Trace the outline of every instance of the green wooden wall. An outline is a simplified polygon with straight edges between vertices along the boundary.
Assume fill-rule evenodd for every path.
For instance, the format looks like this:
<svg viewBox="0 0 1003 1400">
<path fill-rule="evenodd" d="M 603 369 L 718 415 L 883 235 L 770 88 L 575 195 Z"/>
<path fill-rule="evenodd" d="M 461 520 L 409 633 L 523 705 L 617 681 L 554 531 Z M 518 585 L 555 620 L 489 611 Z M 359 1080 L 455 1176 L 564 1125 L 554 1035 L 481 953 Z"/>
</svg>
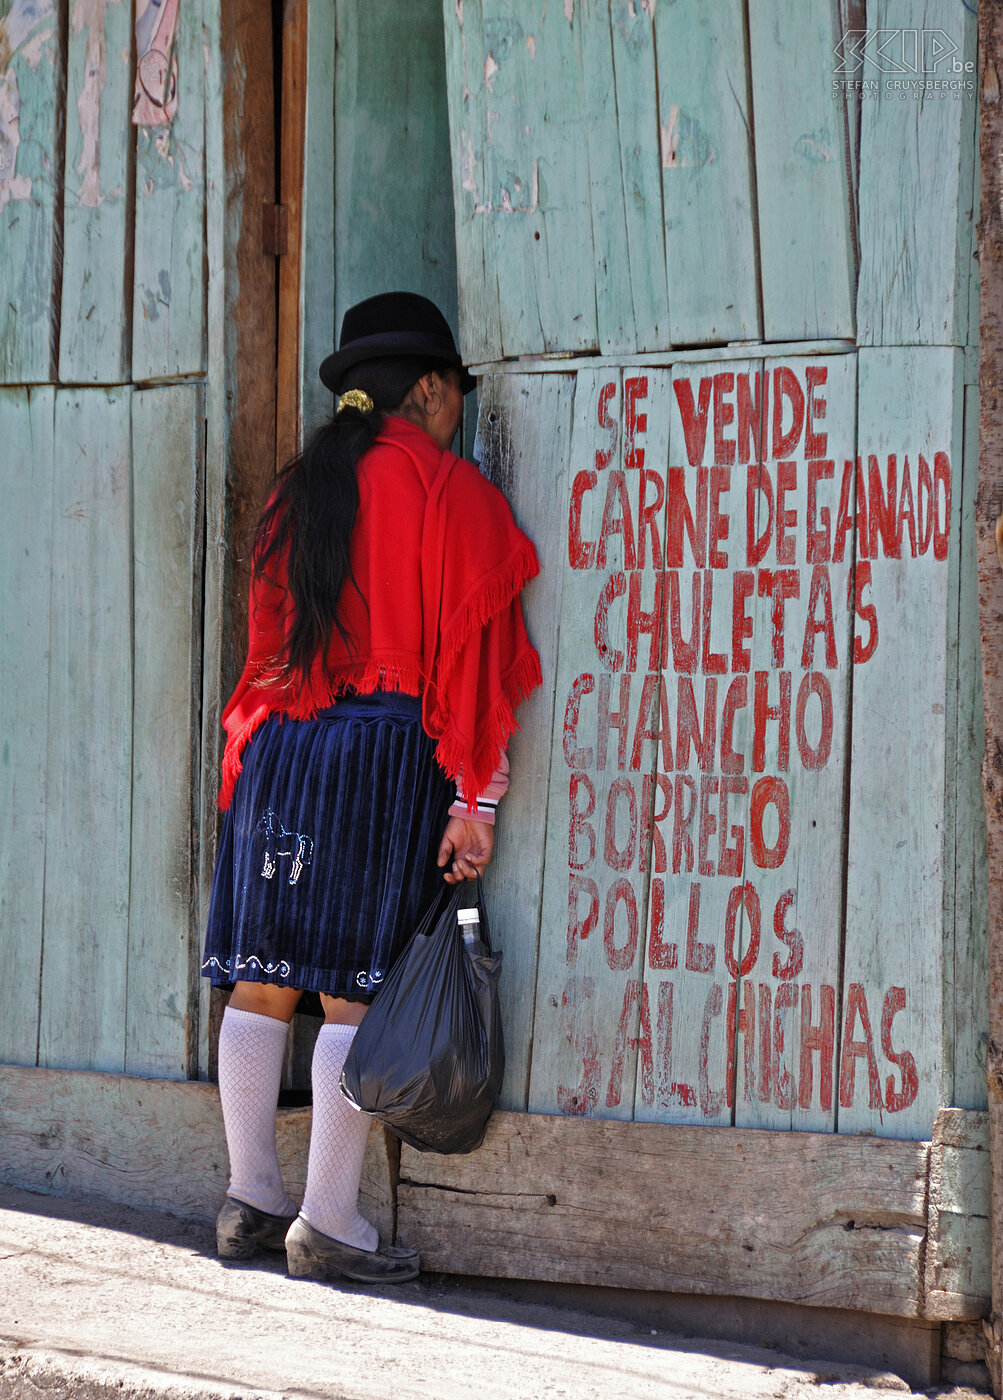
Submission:
<svg viewBox="0 0 1003 1400">
<path fill-rule="evenodd" d="M 120 0 L 60 7 L 35 0 L 7 0 L 0 8 L 0 247 L 0 419 L 9 520 L 0 547 L 0 606 L 7 649 L 0 688 L 4 830 L 0 876 L 0 953 L 6 972 L 5 1014 L 0 1022 L 0 1062 L 186 1076 L 198 1065 L 198 887 L 207 406 L 206 225 L 218 197 L 205 172 L 206 101 L 218 90 L 218 50 L 203 40 L 219 32 L 213 0 L 184 0 L 170 47 L 177 78 L 170 122 L 133 125 L 135 51 L 158 12 Z"/>
<path fill-rule="evenodd" d="M 477 454 L 538 543 L 543 569 L 526 598 L 546 682 L 522 710 L 489 894 L 505 947 L 509 1107 L 576 1115 L 926 1138 L 940 1105 L 984 1105 L 986 866 L 979 770 L 982 737 L 972 519 L 978 460 L 975 25 L 968 8 L 868 0 L 867 6 L 602 0 L 541 7 L 526 0 L 444 2 L 462 348 L 482 372 Z M 840 86 L 838 45 L 851 26 L 900 35 L 945 34 L 957 50 L 915 81 L 969 75 L 955 90 L 890 87 L 871 59 L 853 74 L 879 91 Z"/>
</svg>

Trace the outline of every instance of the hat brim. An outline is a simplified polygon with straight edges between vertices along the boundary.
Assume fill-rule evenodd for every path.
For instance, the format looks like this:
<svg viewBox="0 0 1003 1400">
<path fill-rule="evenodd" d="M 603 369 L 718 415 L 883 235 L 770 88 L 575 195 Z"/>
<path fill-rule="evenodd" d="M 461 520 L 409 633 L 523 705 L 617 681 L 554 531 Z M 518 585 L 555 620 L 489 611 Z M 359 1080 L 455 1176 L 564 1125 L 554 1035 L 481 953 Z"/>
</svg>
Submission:
<svg viewBox="0 0 1003 1400">
<path fill-rule="evenodd" d="M 460 370 L 460 390 L 465 395 L 476 387 L 476 379 L 464 368 L 461 358 L 450 341 L 437 336 L 411 332 L 397 332 L 357 338 L 348 345 L 325 358 L 319 369 L 319 377 L 331 392 L 336 393 L 346 371 L 364 361 L 392 357 L 412 357 L 435 360 Z"/>
</svg>

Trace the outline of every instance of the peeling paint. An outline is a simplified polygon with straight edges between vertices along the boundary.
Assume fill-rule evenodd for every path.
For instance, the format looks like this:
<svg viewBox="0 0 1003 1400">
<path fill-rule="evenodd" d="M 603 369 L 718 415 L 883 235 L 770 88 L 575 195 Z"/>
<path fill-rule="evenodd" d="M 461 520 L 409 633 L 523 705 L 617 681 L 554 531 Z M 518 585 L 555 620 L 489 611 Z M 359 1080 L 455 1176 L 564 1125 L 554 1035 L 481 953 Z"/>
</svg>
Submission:
<svg viewBox="0 0 1003 1400">
<path fill-rule="evenodd" d="M 135 27 L 138 58 L 132 118 L 133 124 L 152 127 L 170 124 L 177 110 L 179 77 L 177 56 L 173 49 L 180 0 L 138 0 Z"/>
<path fill-rule="evenodd" d="M 54 36 L 54 28 L 49 28 L 37 34 L 24 44 L 21 50 L 22 57 L 32 71 L 37 71 L 44 55 L 52 62 L 55 55 L 50 51 L 46 56 L 45 49 Z"/>
<path fill-rule="evenodd" d="M 84 78 L 76 104 L 82 144 L 81 156 L 75 168 L 81 180 L 77 201 L 80 206 L 96 209 L 103 200 L 100 188 L 100 125 L 101 103 L 106 77 L 105 29 L 107 0 L 75 0 L 71 16 L 71 25 L 75 36 L 87 31 L 84 64 Z"/>
<path fill-rule="evenodd" d="M 526 46 L 531 59 L 535 60 L 536 54 L 536 44 L 535 37 L 531 34 L 526 36 Z"/>
<path fill-rule="evenodd" d="M 36 72 L 44 56 L 53 61 L 52 50 L 46 51 L 54 33 L 53 25 L 54 5 L 51 0 L 12 0 L 8 11 L 0 20 L 0 209 L 11 201 L 26 201 L 32 199 L 32 178 L 17 171 L 18 155 L 21 142 L 20 126 L 21 98 L 18 84 L 16 59 Z"/>
<path fill-rule="evenodd" d="M 506 186 L 501 186 L 498 203 L 475 204 L 474 213 L 478 215 L 500 214 L 509 215 L 531 215 L 539 210 L 539 162 L 534 160 L 530 191 L 530 203 L 523 201 L 514 204 L 512 191 Z M 525 192 L 522 181 L 517 178 L 512 183 L 517 199 Z"/>
<path fill-rule="evenodd" d="M 472 138 L 469 130 L 464 130 L 461 135 L 461 187 L 474 195 L 476 202 L 477 190 L 475 175 L 476 165 L 472 142 Z"/>
<path fill-rule="evenodd" d="M 15 72 L 11 66 L 0 79 L 0 210 L 11 200 L 30 200 L 32 185 L 31 178 L 16 173 L 17 157 L 20 141 L 19 121 L 20 115 L 20 97 Z"/>
<path fill-rule="evenodd" d="M 455 0 L 455 10 L 458 24 L 462 30 L 464 20 L 464 7 L 463 0 Z"/>
<path fill-rule="evenodd" d="M 569 24 L 573 24 L 574 16 L 574 8 L 575 0 L 564 0 L 563 10 L 565 18 Z"/>
<path fill-rule="evenodd" d="M 803 133 L 794 144 L 794 151 L 809 161 L 816 164 L 827 163 L 835 158 L 836 153 L 832 144 L 832 134 L 826 126 L 814 132 Z"/>
<path fill-rule="evenodd" d="M 661 163 L 663 169 L 669 169 L 704 166 L 712 162 L 715 156 L 708 135 L 699 122 L 680 109 L 678 104 L 670 104 L 667 123 L 660 127 L 661 143 Z"/>
<path fill-rule="evenodd" d="M 489 93 L 493 92 L 494 80 L 499 70 L 499 66 L 490 50 L 485 60 L 484 67 L 484 79 L 485 85 Z"/>
</svg>

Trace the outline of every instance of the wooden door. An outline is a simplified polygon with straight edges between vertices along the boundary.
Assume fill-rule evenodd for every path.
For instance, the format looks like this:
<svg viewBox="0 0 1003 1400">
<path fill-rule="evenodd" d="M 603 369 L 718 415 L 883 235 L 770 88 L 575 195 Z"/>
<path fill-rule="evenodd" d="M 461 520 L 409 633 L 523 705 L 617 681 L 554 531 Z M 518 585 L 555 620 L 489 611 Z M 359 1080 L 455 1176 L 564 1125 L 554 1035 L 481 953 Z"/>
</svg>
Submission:
<svg viewBox="0 0 1003 1400">
<path fill-rule="evenodd" d="M 974 347 L 978 344 L 972 210 L 975 175 L 974 17 L 958 11 L 949 38 L 960 78 L 929 99 L 933 60 L 905 5 L 822 7 L 768 0 L 752 5 L 651 4 L 612 0 L 563 7 L 467 0 L 444 8 L 463 351 L 482 376 L 478 453 L 539 545 L 544 570 L 526 596 L 547 684 L 523 709 L 490 889 L 505 948 L 510 1107 L 575 1115 L 927 1137 L 940 1104 L 983 1105 L 985 902 L 974 577 L 970 526 L 976 474 Z M 862 82 L 858 37 L 869 27 L 898 35 L 913 85 Z"/>
</svg>

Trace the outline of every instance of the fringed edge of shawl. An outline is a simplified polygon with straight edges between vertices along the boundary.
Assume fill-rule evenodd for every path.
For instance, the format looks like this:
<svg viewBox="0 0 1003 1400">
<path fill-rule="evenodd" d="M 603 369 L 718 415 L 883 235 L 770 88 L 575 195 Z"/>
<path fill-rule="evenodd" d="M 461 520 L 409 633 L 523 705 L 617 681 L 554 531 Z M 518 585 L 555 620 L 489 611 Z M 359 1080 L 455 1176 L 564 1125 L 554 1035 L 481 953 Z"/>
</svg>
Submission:
<svg viewBox="0 0 1003 1400">
<path fill-rule="evenodd" d="M 323 689 L 318 692 L 314 687 L 301 692 L 299 702 L 278 708 L 260 706 L 228 740 L 224 751 L 218 807 L 223 812 L 229 807 L 242 768 L 243 752 L 251 738 L 270 716 L 277 713 L 296 720 L 310 720 L 348 690 L 365 696 L 381 690 L 418 696 L 425 685 L 420 666 L 396 661 L 371 659 L 365 663 L 340 669 L 332 678 L 324 681 Z"/>
<path fill-rule="evenodd" d="M 464 645 L 474 631 L 485 626 L 517 597 L 527 582 L 539 573 L 540 566 L 533 543 L 525 536 L 518 548 L 488 578 L 483 580 L 471 591 L 452 617 L 446 621 L 440 642 L 437 664 L 439 676 L 436 688 L 444 691 L 451 670 Z"/>
<path fill-rule="evenodd" d="M 534 647 L 528 645 L 504 677 L 502 693 L 484 720 L 484 728 L 477 736 L 477 752 L 470 752 L 467 744 L 453 729 L 449 721 L 436 746 L 437 761 L 448 777 L 455 778 L 462 769 L 464 775 L 465 795 L 468 811 L 474 812 L 477 798 L 490 782 L 496 766 L 499 753 L 505 749 L 512 733 L 519 727 L 513 711 L 542 681 L 539 657 Z"/>
</svg>

